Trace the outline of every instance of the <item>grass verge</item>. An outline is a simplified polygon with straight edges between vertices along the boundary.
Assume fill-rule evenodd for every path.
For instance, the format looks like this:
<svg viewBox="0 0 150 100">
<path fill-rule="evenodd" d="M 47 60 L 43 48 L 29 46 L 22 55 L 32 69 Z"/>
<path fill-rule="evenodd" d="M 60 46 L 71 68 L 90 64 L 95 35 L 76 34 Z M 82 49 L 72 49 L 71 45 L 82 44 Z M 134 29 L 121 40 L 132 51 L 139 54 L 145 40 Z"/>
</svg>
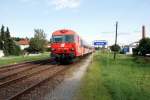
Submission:
<svg viewBox="0 0 150 100">
<path fill-rule="evenodd" d="M 23 62 L 32 61 L 43 59 L 49 58 L 49 53 L 43 53 L 43 54 L 28 56 L 16 56 L 4 57 L 0 58 L 0 66 L 2 66 L 6 65 L 19 63 Z"/>
<path fill-rule="evenodd" d="M 122 55 L 118 55 L 116 60 L 114 62 L 113 58 L 112 60 L 113 56 L 112 54 L 96 54 L 95 53 L 94 58 L 92 65 L 89 68 L 85 76 L 84 76 L 82 84 L 78 94 L 76 100 L 150 100 L 150 63 L 141 63 L 143 62 L 138 63 L 133 57 Z"/>
</svg>

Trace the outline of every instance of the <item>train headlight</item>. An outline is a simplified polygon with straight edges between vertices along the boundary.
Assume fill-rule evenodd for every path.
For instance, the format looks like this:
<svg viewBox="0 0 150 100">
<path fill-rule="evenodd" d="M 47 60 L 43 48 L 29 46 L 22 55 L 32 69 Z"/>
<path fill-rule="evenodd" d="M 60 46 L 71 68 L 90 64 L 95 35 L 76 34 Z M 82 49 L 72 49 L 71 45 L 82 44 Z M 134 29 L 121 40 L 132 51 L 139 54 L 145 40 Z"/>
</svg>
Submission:
<svg viewBox="0 0 150 100">
<path fill-rule="evenodd" d="M 69 50 L 73 51 L 76 49 L 72 48 Z"/>
<path fill-rule="evenodd" d="M 55 51 L 57 49 L 53 48 L 52 47 L 51 51 Z"/>
</svg>

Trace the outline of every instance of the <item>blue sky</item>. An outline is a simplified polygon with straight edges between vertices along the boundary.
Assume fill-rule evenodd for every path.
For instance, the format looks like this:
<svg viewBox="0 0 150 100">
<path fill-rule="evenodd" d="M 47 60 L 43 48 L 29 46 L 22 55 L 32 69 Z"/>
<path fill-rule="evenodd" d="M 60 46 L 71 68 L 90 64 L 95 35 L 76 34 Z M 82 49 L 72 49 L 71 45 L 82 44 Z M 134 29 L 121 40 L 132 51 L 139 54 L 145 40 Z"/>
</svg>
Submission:
<svg viewBox="0 0 150 100">
<path fill-rule="evenodd" d="M 34 29 L 36 28 L 40 28 L 44 30 L 47 35 L 47 39 L 51 38 L 50 37 L 52 32 L 58 29 L 67 28 L 72 29 L 77 32 L 86 40 L 90 42 L 90 41 L 97 40 L 108 40 L 109 44 L 113 44 L 114 42 L 115 22 L 118 21 L 119 23 L 118 38 L 118 42 L 121 44 L 126 44 L 139 40 L 141 37 L 141 26 L 145 24 L 146 28 L 147 36 L 150 37 L 150 12 L 149 14 L 150 6 L 150 0 L 0 0 L 0 25 L 4 25 L 9 27 L 12 36 L 25 37 L 32 37 L 34 34 Z"/>
</svg>

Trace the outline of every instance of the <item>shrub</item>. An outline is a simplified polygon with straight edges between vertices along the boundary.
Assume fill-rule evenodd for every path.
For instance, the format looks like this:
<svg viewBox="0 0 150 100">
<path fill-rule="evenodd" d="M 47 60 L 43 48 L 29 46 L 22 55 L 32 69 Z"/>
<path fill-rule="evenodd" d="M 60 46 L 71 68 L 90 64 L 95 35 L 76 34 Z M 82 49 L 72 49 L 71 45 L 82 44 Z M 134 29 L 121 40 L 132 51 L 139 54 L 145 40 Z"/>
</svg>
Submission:
<svg viewBox="0 0 150 100">
<path fill-rule="evenodd" d="M 119 52 L 121 48 L 120 47 L 117 43 L 115 46 L 115 44 L 111 46 L 110 47 L 111 51 L 115 52 Z"/>
<path fill-rule="evenodd" d="M 139 43 L 139 46 L 136 48 L 135 48 L 133 52 L 134 52 L 134 56 L 135 55 L 145 56 L 146 54 L 150 54 L 150 38 L 143 38 L 145 39 L 141 39 Z"/>
</svg>

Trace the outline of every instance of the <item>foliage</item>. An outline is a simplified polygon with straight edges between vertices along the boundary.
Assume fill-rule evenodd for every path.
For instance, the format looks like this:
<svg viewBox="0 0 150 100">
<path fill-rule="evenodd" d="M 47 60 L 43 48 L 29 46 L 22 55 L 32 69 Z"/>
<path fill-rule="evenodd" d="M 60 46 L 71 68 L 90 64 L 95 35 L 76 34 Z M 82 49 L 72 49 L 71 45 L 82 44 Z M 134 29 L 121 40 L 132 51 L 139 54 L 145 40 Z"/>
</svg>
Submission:
<svg viewBox="0 0 150 100">
<path fill-rule="evenodd" d="M 3 49 L 4 41 L 4 26 L 2 25 L 0 33 L 0 49 L 2 50 Z"/>
<path fill-rule="evenodd" d="M 138 55 L 139 50 L 137 49 L 139 48 L 133 48 L 133 54 L 134 56 Z"/>
<path fill-rule="evenodd" d="M 121 48 L 120 47 L 117 43 L 115 46 L 115 44 L 111 46 L 110 47 L 111 51 L 115 52 L 119 52 Z"/>
<path fill-rule="evenodd" d="M 17 37 L 13 37 L 11 38 L 15 41 L 19 41 L 24 38 Z"/>
<path fill-rule="evenodd" d="M 133 50 L 135 56 L 136 55 L 145 56 L 146 54 L 150 54 L 150 38 L 143 38 L 145 39 L 141 39 L 138 47 Z"/>
<path fill-rule="evenodd" d="M 50 46 L 49 48 L 46 48 L 46 52 L 50 52 L 51 50 Z"/>
<path fill-rule="evenodd" d="M 10 35 L 10 34 L 8 26 L 5 32 L 5 28 L 2 24 L 0 35 L 0 49 L 3 50 L 3 51 L 5 55 L 5 56 L 14 55 L 19 55 L 21 51 L 19 46 L 16 45 L 16 44 Z"/>
<path fill-rule="evenodd" d="M 37 29 L 33 30 L 35 31 L 34 37 L 30 39 L 30 44 L 29 48 L 26 49 L 30 52 L 44 52 L 45 50 L 46 44 L 47 46 L 46 36 L 43 30 L 41 29 Z"/>
</svg>

